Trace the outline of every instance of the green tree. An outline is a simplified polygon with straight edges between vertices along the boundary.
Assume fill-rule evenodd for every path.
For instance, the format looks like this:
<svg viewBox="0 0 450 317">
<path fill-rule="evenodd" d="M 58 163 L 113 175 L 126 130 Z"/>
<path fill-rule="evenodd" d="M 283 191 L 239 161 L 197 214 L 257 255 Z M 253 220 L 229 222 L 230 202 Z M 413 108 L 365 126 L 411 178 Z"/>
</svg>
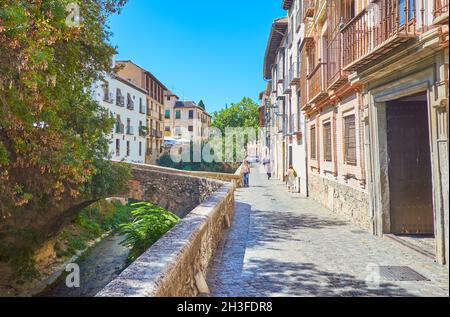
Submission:
<svg viewBox="0 0 450 317">
<path fill-rule="evenodd" d="M 204 110 L 206 110 L 206 107 L 203 101 L 204 100 L 200 100 L 200 103 L 199 101 L 198 106 Z"/>
<path fill-rule="evenodd" d="M 67 10 L 72 0 L 2 0 L 0 4 L 0 194 L 0 212 L 3 220 L 8 218 L 15 209 L 20 207 L 32 210 L 44 206 L 47 211 L 63 201 L 83 197 L 101 196 L 123 187 L 125 177 L 106 183 L 123 170 L 121 166 L 102 161 L 108 147 L 106 136 L 113 124 L 110 114 L 93 101 L 91 90 L 92 85 L 101 78 L 101 74 L 112 73 L 111 62 L 115 49 L 108 44 L 110 34 L 107 24 L 108 16 L 119 11 L 127 0 L 91 0 L 79 1 L 81 19 L 72 20 Z M 70 21 L 80 22 L 78 26 Z M 99 182 L 100 188 L 94 183 Z"/>
<path fill-rule="evenodd" d="M 212 122 L 212 126 L 221 130 L 223 136 L 225 136 L 226 129 L 227 128 L 254 128 L 256 137 L 258 136 L 259 122 L 259 117 L 258 104 L 254 102 L 251 98 L 245 97 L 238 103 L 233 103 L 221 110 L 214 112 Z M 212 138 L 209 143 L 216 153 L 218 148 L 222 147 L 222 160 L 226 160 L 227 154 L 232 153 L 235 160 L 239 157 L 242 158 L 245 156 L 246 146 L 249 140 L 247 135 L 243 135 L 245 142 L 244 148 L 239 147 L 235 144 L 227 146 L 226 139 L 225 137 L 219 138 L 215 137 Z"/>
<path fill-rule="evenodd" d="M 259 124 L 259 119 L 258 104 L 248 97 L 244 97 L 241 101 L 237 103 L 233 103 L 225 108 L 215 112 L 213 115 L 212 126 L 219 128 L 224 134 L 226 127 L 242 127 L 247 128 L 252 127 L 258 130 Z"/>
</svg>

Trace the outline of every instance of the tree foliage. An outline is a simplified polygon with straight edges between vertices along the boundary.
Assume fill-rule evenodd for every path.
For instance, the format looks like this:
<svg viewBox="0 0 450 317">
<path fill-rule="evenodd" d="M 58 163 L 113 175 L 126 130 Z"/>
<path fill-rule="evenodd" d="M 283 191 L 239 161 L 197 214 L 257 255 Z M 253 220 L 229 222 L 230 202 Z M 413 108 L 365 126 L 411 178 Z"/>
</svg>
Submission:
<svg viewBox="0 0 450 317">
<path fill-rule="evenodd" d="M 121 184 L 103 184 L 100 191 L 93 181 L 103 182 L 119 171 L 110 164 L 102 161 L 107 151 L 106 134 L 110 132 L 113 124 L 109 114 L 93 101 L 91 90 L 92 84 L 98 80 L 102 74 L 111 72 L 111 62 L 115 49 L 108 44 L 110 34 L 107 24 L 107 17 L 118 11 L 127 0 L 92 0 L 78 1 L 81 15 L 81 23 L 78 27 L 66 23 L 68 13 L 66 9 L 71 0 L 2 0 L 0 4 L 0 196 L 0 213 L 5 220 L 14 208 L 24 206 L 31 208 L 44 205 L 49 208 L 60 201 L 87 195 L 101 195 L 106 191 L 115 191 Z"/>
<path fill-rule="evenodd" d="M 259 106 L 251 98 L 245 97 L 238 103 L 233 103 L 229 106 L 219 111 L 214 112 L 213 116 L 212 125 L 220 129 L 224 134 L 226 127 L 239 127 L 248 128 L 252 127 L 258 130 L 259 124 L 259 114 L 258 110 Z"/>
<path fill-rule="evenodd" d="M 203 101 L 204 100 L 200 100 L 200 103 L 199 101 L 198 106 L 204 110 L 206 110 L 206 107 Z"/>
</svg>

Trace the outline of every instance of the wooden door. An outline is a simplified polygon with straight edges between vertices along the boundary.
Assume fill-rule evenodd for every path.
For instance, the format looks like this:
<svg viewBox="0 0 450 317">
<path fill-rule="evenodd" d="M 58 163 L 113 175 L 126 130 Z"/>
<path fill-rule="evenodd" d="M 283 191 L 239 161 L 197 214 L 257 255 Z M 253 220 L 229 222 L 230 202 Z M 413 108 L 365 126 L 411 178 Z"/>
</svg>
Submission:
<svg viewBox="0 0 450 317">
<path fill-rule="evenodd" d="M 387 104 L 387 131 L 389 166 L 390 214 L 392 234 L 434 234 L 434 225 L 432 191 L 432 183 L 427 104 L 423 101 L 394 101 Z"/>
</svg>

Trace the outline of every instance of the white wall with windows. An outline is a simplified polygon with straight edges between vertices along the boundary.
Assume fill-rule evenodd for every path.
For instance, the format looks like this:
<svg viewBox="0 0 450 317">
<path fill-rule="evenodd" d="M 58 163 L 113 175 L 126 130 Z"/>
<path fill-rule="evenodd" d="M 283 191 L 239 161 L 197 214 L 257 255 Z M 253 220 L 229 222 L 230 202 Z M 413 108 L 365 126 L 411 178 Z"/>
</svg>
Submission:
<svg viewBox="0 0 450 317">
<path fill-rule="evenodd" d="M 101 106 L 109 110 L 110 114 L 116 121 L 112 131 L 108 137 L 110 141 L 108 159 L 115 161 L 121 161 L 139 163 L 145 163 L 147 126 L 146 103 L 146 92 L 140 88 L 135 86 L 131 83 L 117 76 L 105 76 L 105 80 L 97 83 L 93 88 L 93 93 L 95 98 Z"/>
</svg>

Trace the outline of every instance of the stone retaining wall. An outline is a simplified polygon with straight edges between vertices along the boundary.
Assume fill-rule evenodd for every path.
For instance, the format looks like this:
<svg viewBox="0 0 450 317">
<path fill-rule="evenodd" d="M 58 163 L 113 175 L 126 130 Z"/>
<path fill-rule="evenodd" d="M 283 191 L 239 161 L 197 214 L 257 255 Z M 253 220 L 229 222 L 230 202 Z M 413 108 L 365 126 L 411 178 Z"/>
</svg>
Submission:
<svg viewBox="0 0 450 317">
<path fill-rule="evenodd" d="M 323 206 L 365 229 L 370 229 L 369 202 L 369 197 L 367 193 L 361 190 L 356 189 L 325 178 L 309 172 L 308 188 L 310 197 L 318 202 Z"/>
<path fill-rule="evenodd" d="M 198 284 L 198 279 L 206 276 L 208 268 L 225 228 L 233 216 L 234 208 L 234 196 L 235 186 L 230 183 L 222 183 L 221 187 L 213 193 L 210 197 L 191 212 L 177 225 L 157 242 L 96 296 L 101 297 L 180 297 L 185 296 L 189 297 L 199 295 Z"/>
</svg>

